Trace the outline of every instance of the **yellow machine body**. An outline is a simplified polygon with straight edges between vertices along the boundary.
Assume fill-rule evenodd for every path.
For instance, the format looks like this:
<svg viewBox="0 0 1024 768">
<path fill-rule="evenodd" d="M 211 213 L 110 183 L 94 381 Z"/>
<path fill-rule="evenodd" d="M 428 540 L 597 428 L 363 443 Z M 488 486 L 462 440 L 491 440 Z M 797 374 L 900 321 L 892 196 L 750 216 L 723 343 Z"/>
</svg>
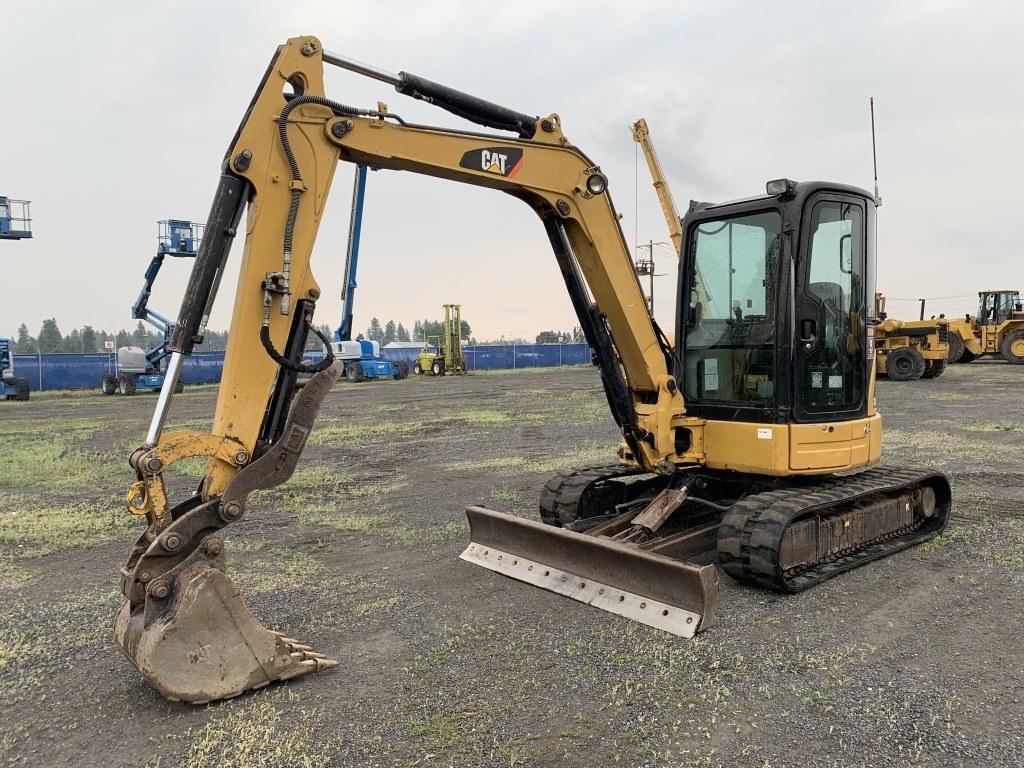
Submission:
<svg viewBox="0 0 1024 768">
<path fill-rule="evenodd" d="M 977 314 L 949 320 L 950 333 L 956 336 L 950 345 L 949 362 L 969 362 L 983 355 L 997 355 L 1012 364 L 1024 364 L 1024 310 L 1017 290 L 1002 290 L 979 291 L 979 310 Z"/>
<path fill-rule="evenodd" d="M 873 210 L 863 189 L 820 183 L 771 182 L 764 198 L 725 206 L 693 204 L 682 223 L 681 302 L 674 346 L 650 316 L 603 172 L 564 135 L 559 115 L 528 116 L 405 72 L 394 75 L 325 51 L 317 38 L 293 37 L 277 50 L 224 158 L 221 178 L 169 349 L 173 355 L 146 442 L 130 459 L 137 475 L 128 506 L 147 522 L 120 575 L 126 601 L 114 625 L 117 645 L 148 680 L 170 698 L 205 702 L 334 665 L 309 647 L 259 626 L 226 574 L 222 528 L 242 518 L 248 493 L 287 482 L 301 455 L 321 403 L 340 371 L 328 349 L 320 364 L 303 360 L 307 339 L 319 334 L 312 313 L 320 293 L 309 262 L 338 161 L 419 174 L 504 192 L 531 206 L 545 229 L 624 441 L 613 466 L 560 473 L 541 493 L 542 525 L 477 507 L 467 510 L 472 540 L 463 557 L 485 567 L 686 636 L 713 623 L 718 572 L 695 559 L 717 549 L 723 568 L 738 579 L 790 592 L 933 535 L 944 526 L 950 509 L 948 482 L 939 474 L 871 470 L 851 478 L 838 476 L 879 462 L 882 420 L 875 408 L 873 365 L 863 290 L 873 282 Z M 200 342 L 236 231 L 245 235 L 222 379 L 210 434 L 161 432 L 183 358 Z M 734 222 L 764 209 L 790 226 L 757 247 L 767 276 L 758 284 L 768 306 L 735 300 L 716 318 L 723 293 L 703 283 L 731 277 L 722 260 L 693 265 L 706 224 L 720 216 L 729 228 L 729 260 Z M 488 127 L 514 132 L 514 137 L 407 124 L 380 102 L 376 109 L 357 109 L 326 98 L 322 84 L 324 63 L 356 71 Z M 167 498 L 162 472 L 189 455 L 207 457 L 200 493 L 176 504 Z M 827 228 L 829 279 L 792 277 L 796 254 Z M 746 402 L 783 402 L 780 407 L 736 407 L 683 389 L 731 390 Z M 714 326 L 722 342 L 696 349 L 694 329 Z M 769 332 L 780 353 L 768 360 L 753 335 Z M 446 306 L 446 327 L 459 339 L 459 313 Z M 813 218 L 821 225 L 801 240 L 793 235 Z M 747 543 L 771 539 L 756 555 L 746 551 Z M 295 379 L 304 371 L 315 375 L 298 391 Z M 768 534 L 759 527 L 768 518 L 779 521 Z M 740 230 L 738 245 L 753 241 Z"/>
<path fill-rule="evenodd" d="M 886 301 L 883 294 L 875 293 L 875 310 L 878 323 L 874 328 L 874 338 L 877 364 L 876 375 L 899 381 L 938 378 L 944 372 L 950 349 L 948 341 L 950 322 L 943 318 L 926 320 L 907 321 L 888 318 L 886 311 Z"/>
</svg>

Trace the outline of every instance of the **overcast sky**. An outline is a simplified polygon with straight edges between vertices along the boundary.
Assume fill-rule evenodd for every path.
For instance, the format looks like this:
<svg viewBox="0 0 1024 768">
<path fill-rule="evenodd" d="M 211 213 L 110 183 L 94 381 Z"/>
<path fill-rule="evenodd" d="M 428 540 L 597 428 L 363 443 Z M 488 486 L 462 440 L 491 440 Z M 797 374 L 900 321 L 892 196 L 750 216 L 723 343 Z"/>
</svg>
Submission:
<svg viewBox="0 0 1024 768">
<path fill-rule="evenodd" d="M 407 70 L 532 114 L 560 113 L 567 136 L 605 169 L 628 241 L 668 240 L 667 229 L 628 128 L 636 117 L 646 117 L 679 206 L 692 199 L 722 200 L 758 194 L 770 178 L 825 179 L 872 187 L 868 96 L 875 96 L 881 195 L 879 288 L 891 296 L 890 314 L 912 316 L 917 296 L 947 297 L 931 307 L 957 313 L 970 309 L 979 288 L 1024 288 L 1018 189 L 1024 173 L 1024 54 L 1021 49 L 1024 5 L 1010 2 L 592 2 L 345 2 L 337 0 L 274 2 L 2 2 L 0 38 L 4 108 L 0 125 L 0 195 L 32 200 L 35 239 L 0 243 L 5 288 L 0 303 L 0 334 L 13 335 L 23 321 L 35 336 L 43 318 L 55 316 L 63 332 L 86 324 L 108 329 L 133 326 L 128 313 L 155 245 L 158 218 L 206 218 L 222 156 L 277 44 L 290 36 L 315 33 L 329 49 L 394 71 Z M 570 329 L 576 321 L 541 226 L 525 205 L 497 192 L 396 172 L 377 172 L 369 176 L 355 329 L 365 329 L 371 316 L 403 322 L 440 315 L 442 302 L 461 302 L 477 337 L 532 336 L 544 328 Z M 324 292 L 317 320 L 336 325 L 351 192 L 351 168 L 340 167 L 314 257 L 314 269 Z M 406 119 L 468 128 L 455 117 L 395 93 L 389 86 L 328 67 L 328 96 L 369 108 L 382 99 Z M 191 262 L 167 262 L 150 306 L 174 317 Z M 657 314 L 664 327 L 673 328 L 674 280 L 666 275 L 656 284 Z M 227 328 L 237 270 L 224 281 L 211 326 Z M 667 256 L 657 271 L 672 274 L 677 262 Z"/>
</svg>

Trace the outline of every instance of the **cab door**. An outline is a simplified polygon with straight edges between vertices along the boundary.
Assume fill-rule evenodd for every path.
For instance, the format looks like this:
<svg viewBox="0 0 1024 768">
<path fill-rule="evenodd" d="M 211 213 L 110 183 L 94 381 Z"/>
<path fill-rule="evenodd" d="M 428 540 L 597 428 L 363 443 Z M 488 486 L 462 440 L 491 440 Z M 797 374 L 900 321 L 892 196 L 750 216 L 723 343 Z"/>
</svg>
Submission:
<svg viewBox="0 0 1024 768">
<path fill-rule="evenodd" d="M 820 193 L 809 198 L 803 210 L 795 295 L 794 414 L 797 422 L 821 423 L 846 421 L 866 416 L 870 362 L 868 343 L 866 258 L 867 246 L 867 201 L 860 197 L 838 194 Z"/>
</svg>

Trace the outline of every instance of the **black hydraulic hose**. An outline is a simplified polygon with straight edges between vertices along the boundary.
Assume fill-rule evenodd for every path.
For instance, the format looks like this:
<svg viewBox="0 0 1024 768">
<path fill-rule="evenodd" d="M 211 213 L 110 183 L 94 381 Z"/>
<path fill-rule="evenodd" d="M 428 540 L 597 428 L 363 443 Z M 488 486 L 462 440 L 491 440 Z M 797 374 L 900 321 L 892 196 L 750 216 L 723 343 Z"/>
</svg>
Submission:
<svg viewBox="0 0 1024 768">
<path fill-rule="evenodd" d="M 316 95 L 303 95 L 292 98 L 281 111 L 278 121 L 278 132 L 284 154 L 289 165 L 292 182 L 301 182 L 301 174 L 287 135 L 288 117 L 295 107 L 305 104 L 315 104 L 327 107 L 337 115 L 368 115 L 376 114 L 370 110 L 359 109 Z M 294 187 L 291 191 L 291 198 L 286 225 L 283 245 L 286 268 L 290 263 L 294 225 L 300 202 L 301 190 Z"/>
<path fill-rule="evenodd" d="M 374 111 L 356 108 L 316 95 L 304 95 L 291 98 L 282 110 L 278 120 L 278 132 L 284 154 L 288 163 L 292 182 L 301 182 L 301 173 L 287 134 L 288 118 L 293 109 L 304 104 L 315 104 L 328 107 L 336 115 L 359 115 L 370 116 L 378 114 Z M 334 357 L 329 339 L 311 322 L 307 322 L 308 326 L 324 345 L 326 355 L 318 364 L 292 363 L 275 348 L 269 334 L 269 327 L 266 318 L 260 332 L 260 339 L 269 356 L 279 365 L 289 370 L 307 373 L 314 373 L 324 370 L 334 362 Z M 294 228 L 300 204 L 302 191 L 296 183 L 290 191 L 290 201 L 283 241 L 283 271 L 286 291 L 290 281 L 290 270 Z"/>
<path fill-rule="evenodd" d="M 335 358 L 331 349 L 331 342 L 313 323 L 307 322 L 308 327 L 323 343 L 325 350 L 325 355 L 323 359 L 316 363 L 303 362 L 298 364 L 292 362 L 278 352 L 274 347 L 269 335 L 269 326 L 263 325 L 260 331 L 260 339 L 269 356 L 279 365 L 286 369 L 302 373 L 316 373 L 324 370 L 332 364 Z"/>
<path fill-rule="evenodd" d="M 717 504 L 708 500 L 693 496 L 689 496 L 687 501 L 708 507 L 721 512 L 728 512 L 732 505 L 733 504 L 723 505 Z"/>
</svg>

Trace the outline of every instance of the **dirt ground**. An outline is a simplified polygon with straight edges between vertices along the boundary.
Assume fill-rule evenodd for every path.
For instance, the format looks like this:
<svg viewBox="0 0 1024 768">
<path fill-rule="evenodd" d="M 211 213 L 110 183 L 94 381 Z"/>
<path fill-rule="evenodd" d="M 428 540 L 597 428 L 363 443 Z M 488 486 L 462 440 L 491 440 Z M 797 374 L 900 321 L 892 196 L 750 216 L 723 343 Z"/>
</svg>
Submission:
<svg viewBox="0 0 1024 768">
<path fill-rule="evenodd" d="M 937 467 L 952 475 L 956 505 L 953 524 L 943 537 L 793 597 L 742 588 L 723 576 L 718 626 L 692 640 L 679 639 L 458 561 L 468 534 L 462 508 L 474 502 L 534 517 L 539 488 L 554 470 L 612 459 L 618 438 L 593 369 L 579 368 L 337 386 L 328 398 L 300 469 L 287 486 L 251 499 L 246 518 L 227 533 L 230 570 L 257 617 L 340 660 L 338 669 L 207 707 L 166 702 L 142 681 L 113 645 L 109 626 L 120 603 L 116 574 L 141 523 L 123 510 L 123 494 L 132 480 L 125 459 L 145 433 L 155 397 L 113 398 L 91 393 L 36 397 L 29 403 L 0 403 L 0 766 L 743 766 L 1019 766 L 1024 764 L 1024 710 L 1021 599 L 1024 582 L 1024 413 L 1020 367 L 982 361 L 952 368 L 939 380 L 904 384 L 879 382 L 878 399 L 885 416 L 885 463 Z M 190 389 L 175 400 L 170 427 L 207 428 L 217 390 Z M 192 463 L 174 485 L 183 493 L 202 471 Z"/>
</svg>

